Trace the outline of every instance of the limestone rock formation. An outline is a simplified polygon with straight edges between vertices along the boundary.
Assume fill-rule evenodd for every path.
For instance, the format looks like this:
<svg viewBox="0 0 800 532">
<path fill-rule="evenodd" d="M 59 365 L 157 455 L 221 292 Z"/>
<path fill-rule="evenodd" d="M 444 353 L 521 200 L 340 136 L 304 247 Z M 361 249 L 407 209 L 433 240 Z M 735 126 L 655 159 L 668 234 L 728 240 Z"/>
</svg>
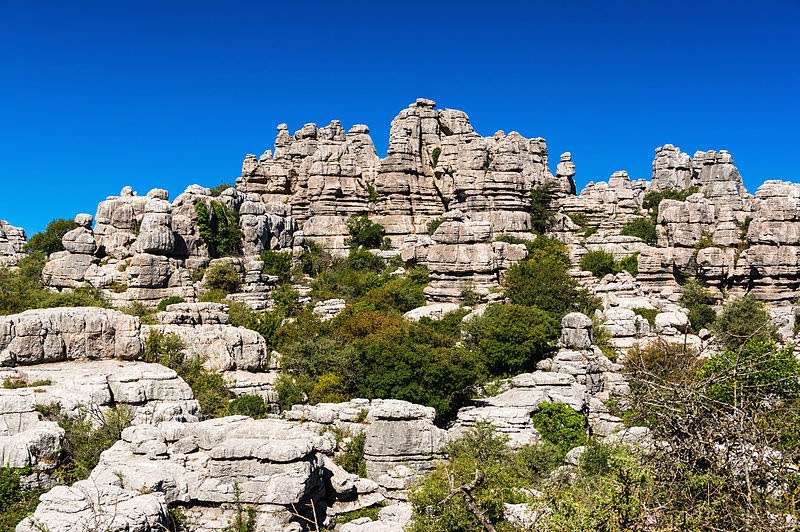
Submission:
<svg viewBox="0 0 800 532">
<path fill-rule="evenodd" d="M 41 421 L 37 408 L 58 405 L 61 413 L 74 418 L 90 415 L 102 417 L 102 413 L 112 406 L 128 409 L 133 423 L 159 422 L 169 420 L 196 421 L 200 410 L 188 385 L 171 370 L 160 365 L 126 361 L 93 361 L 46 363 L 10 369 L 0 369 L 0 381 L 29 385 L 13 389 L 0 389 L 0 458 L 5 466 L 18 468 L 31 466 L 37 471 L 48 471 L 58 466 L 64 432 L 54 421 Z"/>
<path fill-rule="evenodd" d="M 124 430 L 122 439 L 102 455 L 100 462 L 88 479 L 70 488 L 57 487 L 46 495 L 32 517 L 25 521 L 18 530 L 33 530 L 37 522 L 53 530 L 75 530 L 63 526 L 67 523 L 91 523 L 98 507 L 105 515 L 132 498 L 131 494 L 149 494 L 155 500 L 137 501 L 141 507 L 122 517 L 127 520 L 139 515 L 138 524 L 124 530 L 158 530 L 159 515 L 166 504 L 187 506 L 188 515 L 201 531 L 215 529 L 214 520 L 221 506 L 244 504 L 255 508 L 257 530 L 300 531 L 300 525 L 292 522 L 292 505 L 305 506 L 323 490 L 322 461 L 320 452 L 327 447 L 326 439 L 289 422 L 278 420 L 253 420 L 240 415 L 194 423 L 167 423 L 134 426 Z M 53 503 L 62 498 L 76 502 L 60 507 Z M 100 501 L 95 505 L 84 502 L 92 495 Z"/>
<path fill-rule="evenodd" d="M 626 222 L 641 216 L 641 205 L 647 186 L 647 181 L 640 179 L 632 181 L 625 170 L 613 173 L 607 182 L 590 183 L 582 190 L 578 196 L 568 195 L 558 200 L 559 211 L 584 222 L 590 227 L 597 228 L 603 234 L 620 231 Z"/>
<path fill-rule="evenodd" d="M 495 241 L 491 223 L 486 221 L 476 221 L 464 220 L 462 215 L 450 214 L 455 218 L 444 222 L 436 229 L 427 245 L 416 244 L 405 248 L 402 256 L 403 260 L 413 260 L 419 264 L 426 265 L 430 271 L 430 283 L 425 289 L 426 298 L 431 302 L 450 303 L 463 300 L 465 292 L 471 291 L 485 301 L 491 298 L 494 290 L 499 286 L 500 276 L 514 263 L 525 258 L 527 251 L 523 245 Z"/>
<path fill-rule="evenodd" d="M 15 265 L 23 253 L 23 247 L 26 241 L 26 237 L 25 232 L 22 228 L 14 227 L 4 220 L 0 220 L 0 266 L 4 265 L 11 266 Z"/>
<path fill-rule="evenodd" d="M 0 366 L 17 366 L 69 360 L 85 360 L 103 358 L 130 360 L 138 358 L 142 352 L 142 342 L 140 336 L 138 319 L 117 311 L 95 308 L 51 308 L 25 311 L 19 314 L 0 317 Z"/>
<path fill-rule="evenodd" d="M 348 216 L 367 214 L 372 185 L 379 162 L 373 143 L 365 126 L 354 126 L 346 134 L 339 121 L 332 121 L 328 126 L 319 128 L 314 124 L 307 124 L 291 137 L 285 124 L 279 125 L 274 152 L 268 150 L 258 159 L 253 155 L 248 155 L 243 163 L 240 183 L 245 191 L 259 195 L 264 204 L 290 204 L 293 217 L 303 223 L 304 235 L 321 240 L 331 250 L 346 250 L 344 241 L 348 234 L 346 223 Z M 261 214 L 250 208 L 253 214 Z"/>
</svg>

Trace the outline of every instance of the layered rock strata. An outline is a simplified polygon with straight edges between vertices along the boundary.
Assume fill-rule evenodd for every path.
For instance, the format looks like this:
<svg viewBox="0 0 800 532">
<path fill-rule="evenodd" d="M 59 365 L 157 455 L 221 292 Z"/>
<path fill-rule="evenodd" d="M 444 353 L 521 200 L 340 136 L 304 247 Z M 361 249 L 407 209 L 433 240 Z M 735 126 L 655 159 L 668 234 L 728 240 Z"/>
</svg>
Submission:
<svg viewBox="0 0 800 532">
<path fill-rule="evenodd" d="M 23 248 L 27 239 L 25 232 L 22 228 L 14 227 L 4 220 L 0 220 L 0 266 L 14 266 L 23 254 Z"/>
<path fill-rule="evenodd" d="M 101 455 L 100 462 L 88 479 L 70 487 L 57 487 L 45 495 L 35 513 L 18 527 L 18 531 L 35 530 L 40 524 L 51 530 L 78 530 L 80 526 L 91 526 L 100 515 L 106 518 L 116 509 L 144 493 L 151 495 L 152 500 L 139 500 L 136 510 L 120 517 L 121 521 L 135 519 L 136 526 L 127 523 L 125 530 L 158 530 L 167 506 L 185 506 L 198 531 L 216 530 L 217 517 L 233 519 L 236 505 L 243 504 L 254 509 L 257 530 L 300 531 L 302 526 L 293 521 L 293 514 L 312 503 L 324 490 L 321 452 L 330 448 L 329 440 L 288 422 L 279 420 L 253 420 L 240 415 L 194 423 L 165 423 L 130 427 L 123 432 L 122 439 Z"/>
</svg>

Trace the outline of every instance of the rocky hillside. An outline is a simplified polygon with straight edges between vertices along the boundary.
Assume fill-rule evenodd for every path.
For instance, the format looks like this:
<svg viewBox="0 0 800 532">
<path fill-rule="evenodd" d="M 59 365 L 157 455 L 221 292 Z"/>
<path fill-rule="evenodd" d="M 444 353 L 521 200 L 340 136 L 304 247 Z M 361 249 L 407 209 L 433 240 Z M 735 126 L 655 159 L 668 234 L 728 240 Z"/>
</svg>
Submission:
<svg viewBox="0 0 800 532">
<path fill-rule="evenodd" d="M 662 529 L 705 516 L 695 525 L 773 530 L 778 520 L 794 527 L 796 511 L 775 501 L 791 488 L 799 449 L 789 420 L 760 420 L 766 403 L 776 412 L 798 405 L 796 361 L 792 352 L 800 281 L 800 184 L 768 180 L 751 196 L 727 150 L 687 154 L 669 143 L 656 150 L 651 180 L 632 181 L 624 170 L 576 194 L 571 153 L 562 153 L 553 176 L 544 139 L 499 131 L 489 138 L 475 133 L 466 114 L 420 98 L 392 120 L 387 157 L 379 158 L 366 125 L 307 124 L 293 134 L 281 123 L 273 149 L 246 157 L 235 185 L 212 188 L 192 185 L 174 199 L 159 188 L 140 196 L 129 187 L 100 203 L 96 212 L 53 225 L 38 239 L 0 220 L 0 508 L 7 517 L 0 525 L 19 531 L 294 530 L 334 528 L 346 531 L 462 529 L 556 529 L 568 484 L 610 494 L 604 512 L 620 517 L 619 530 Z M 649 467 L 653 455 L 686 468 L 686 487 L 707 474 L 729 487 L 744 470 L 770 477 L 746 496 L 755 509 L 716 515 L 684 499 L 679 510 L 659 498 L 673 487 Z M 720 442 L 688 465 L 673 450 L 704 430 L 703 422 L 674 440 L 673 405 L 710 399 L 721 411 L 704 419 L 750 414 L 769 442 L 715 425 Z M 747 358 L 752 364 L 773 363 L 755 382 L 751 404 L 735 395 L 732 414 L 725 409 L 726 371 Z M 636 504 L 620 511 L 613 489 L 640 474 Z M 589 472 L 581 454 L 607 453 L 601 473 Z M 671 396 L 663 390 L 697 392 L 654 407 L 653 392 L 662 402 Z M 719 500 L 736 505 L 740 494 L 725 487 Z M 746 458 L 755 445 L 769 458 Z M 587 514 L 582 530 L 601 526 Z"/>
</svg>

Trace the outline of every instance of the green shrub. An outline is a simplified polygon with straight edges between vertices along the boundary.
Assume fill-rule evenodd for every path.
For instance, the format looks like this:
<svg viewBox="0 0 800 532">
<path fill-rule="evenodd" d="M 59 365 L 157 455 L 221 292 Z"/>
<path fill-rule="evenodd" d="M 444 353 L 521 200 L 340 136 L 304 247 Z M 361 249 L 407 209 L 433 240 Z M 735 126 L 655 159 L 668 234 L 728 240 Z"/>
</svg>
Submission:
<svg viewBox="0 0 800 532">
<path fill-rule="evenodd" d="M 640 253 L 638 251 L 634 253 L 625 257 L 616 263 L 616 267 L 618 271 L 626 271 L 634 277 L 638 276 L 638 258 Z"/>
<path fill-rule="evenodd" d="M 269 412 L 267 405 L 262 397 L 255 395 L 242 395 L 231 400 L 227 407 L 227 415 L 244 415 L 256 419 L 262 419 L 266 417 Z"/>
<path fill-rule="evenodd" d="M 428 272 L 426 268 L 420 267 L 414 269 L 407 277 L 393 279 L 378 287 L 369 290 L 364 297 L 364 301 L 371 303 L 374 308 L 380 310 L 396 310 L 403 313 L 426 304 L 423 290 L 428 281 Z"/>
<path fill-rule="evenodd" d="M 655 318 L 659 311 L 658 309 L 652 308 L 637 307 L 633 309 L 634 313 L 646 319 L 650 326 L 655 326 Z"/>
<path fill-rule="evenodd" d="M 580 269 L 591 272 L 596 278 L 601 278 L 610 273 L 617 273 L 617 264 L 612 254 L 604 250 L 598 250 L 594 251 L 590 251 L 580 259 Z"/>
<path fill-rule="evenodd" d="M 229 262 L 223 261 L 214 263 L 207 268 L 204 277 L 204 284 L 207 289 L 220 291 L 225 294 L 238 292 L 241 286 L 241 281 L 240 276 L 235 267 Z"/>
<path fill-rule="evenodd" d="M 259 333 L 264 339 L 269 351 L 275 350 L 276 344 L 276 334 L 282 323 L 285 318 L 285 316 L 279 312 L 271 312 L 267 311 L 259 312 L 253 310 L 245 304 L 237 301 L 230 301 L 228 304 L 229 323 L 233 326 L 238 327 L 244 327 Z"/>
<path fill-rule="evenodd" d="M 308 394 L 308 401 L 310 404 L 327 403 L 338 403 L 346 401 L 352 398 L 348 395 L 344 380 L 341 376 L 330 373 L 326 373 L 317 377 L 314 381 L 312 386 Z"/>
<path fill-rule="evenodd" d="M 657 245 L 657 234 L 655 225 L 653 221 L 647 218 L 635 218 L 625 223 L 620 233 L 622 235 L 640 238 L 644 242 L 652 246 Z"/>
<path fill-rule="evenodd" d="M 260 259 L 264 264 L 262 271 L 265 274 L 278 277 L 280 282 L 285 282 L 289 280 L 291 276 L 291 272 L 293 265 L 291 253 L 280 251 L 269 250 L 261 252 Z"/>
<path fill-rule="evenodd" d="M 546 402 L 541 404 L 532 417 L 532 423 L 544 440 L 559 449 L 564 457 L 570 449 L 583 445 L 587 442 L 587 430 L 588 424 L 585 417 L 563 403 L 550 403 Z"/>
<path fill-rule="evenodd" d="M 412 491 L 409 499 L 413 508 L 413 520 L 407 530 L 414 532 L 472 531 L 485 529 L 482 520 L 487 521 L 498 530 L 512 530 L 511 525 L 504 520 L 504 503 L 525 503 L 526 497 L 523 489 L 528 487 L 526 476 L 530 471 L 524 466 L 530 462 L 541 462 L 535 452 L 526 449 L 527 456 L 520 456 L 524 451 L 515 452 L 506 447 L 507 438 L 498 436 L 490 425 L 480 424 L 446 446 L 447 459 L 426 476 L 420 485 Z"/>
<path fill-rule="evenodd" d="M 334 260 L 331 255 L 325 251 L 321 245 L 311 240 L 306 240 L 303 246 L 303 250 L 300 256 L 300 262 L 301 270 L 306 274 L 315 277 L 321 272 L 328 269 Z"/>
<path fill-rule="evenodd" d="M 87 478 L 99 461 L 100 454 L 119 440 L 124 429 L 128 427 L 133 419 L 133 413 L 128 407 L 120 406 L 104 410 L 83 408 L 76 419 L 62 413 L 60 405 L 54 403 L 37 409 L 47 420 L 56 422 L 65 431 L 60 460 L 60 464 L 55 473 L 63 482 L 70 484 Z"/>
<path fill-rule="evenodd" d="M 210 195 L 213 197 L 219 197 L 223 191 L 233 187 L 231 185 L 223 182 L 220 182 L 217 186 L 210 188 Z"/>
<path fill-rule="evenodd" d="M 431 220 L 428 224 L 428 233 L 431 237 L 443 222 L 445 222 L 445 219 L 441 218 L 436 218 L 438 219 Z"/>
<path fill-rule="evenodd" d="M 780 399 L 786 401 L 791 401 L 800 398 L 800 363 L 794 355 L 792 345 L 778 349 L 774 343 L 755 340 L 751 340 L 734 350 L 728 350 L 712 356 L 698 371 L 698 378 L 708 380 L 707 391 L 710 398 L 727 404 L 736 405 L 746 401 L 759 405 L 766 401 Z"/>
<path fill-rule="evenodd" d="M 589 314 L 598 306 L 585 289 L 580 288 L 576 280 L 568 273 L 569 260 L 562 250 L 566 246 L 553 239 L 549 239 L 539 236 L 530 246 L 530 255 L 526 260 L 515 264 L 507 271 L 502 283 L 506 295 L 513 304 L 536 307 L 547 312 L 556 320 L 560 321 L 563 316 L 569 312 L 580 311 Z"/>
<path fill-rule="evenodd" d="M 532 231 L 538 234 L 544 234 L 547 229 L 549 229 L 553 222 L 555 216 L 555 212 L 552 207 L 552 203 L 555 199 L 556 193 L 555 187 L 549 183 L 533 188 L 531 192 L 531 207 L 530 214 Z"/>
<path fill-rule="evenodd" d="M 635 455 L 623 445 L 609 449 L 590 446 L 583 455 L 592 461 L 588 472 L 583 465 L 583 457 L 577 475 L 559 475 L 545 488 L 543 496 L 536 502 L 534 511 L 543 517 L 537 522 L 536 530 L 587 531 L 685 530 L 681 527 L 657 528 L 652 526 L 651 488 L 649 469 L 643 466 Z M 602 472 L 594 473 L 595 469 Z"/>
<path fill-rule="evenodd" d="M 208 202 L 198 199 L 194 205 L 198 221 L 200 235 L 204 242 L 208 245 L 212 255 L 219 256 L 237 255 L 240 251 L 241 241 L 241 231 L 238 224 L 238 213 L 221 202 L 214 200 Z"/>
<path fill-rule="evenodd" d="M 298 291 L 294 289 L 291 285 L 285 283 L 273 289 L 270 293 L 270 298 L 275 302 L 275 312 L 283 316 L 294 316 L 300 309 L 300 295 Z"/>
<path fill-rule="evenodd" d="M 680 304 L 689 310 L 688 317 L 693 331 L 697 332 L 713 323 L 716 318 L 716 313 L 712 305 L 714 300 L 710 292 L 703 287 L 699 282 L 694 279 L 690 279 L 685 284 L 681 295 Z"/>
<path fill-rule="evenodd" d="M 26 490 L 22 489 L 21 477 L 33 473 L 31 466 L 23 468 L 0 467 L 0 531 L 13 531 L 18 523 L 27 516 L 33 513 L 39 502 L 39 496 L 45 491 L 40 489 Z"/>
<path fill-rule="evenodd" d="M 431 166 L 435 169 L 438 163 L 439 158 L 441 153 L 441 148 L 437 146 L 433 150 L 431 154 Z"/>
<path fill-rule="evenodd" d="M 169 297 L 162 299 L 158 304 L 156 308 L 159 311 L 166 311 L 167 306 L 174 304 L 184 303 L 185 299 L 179 296 L 169 296 Z"/>
<path fill-rule="evenodd" d="M 118 308 L 120 311 L 129 315 L 140 318 L 141 323 L 151 325 L 156 323 L 155 314 L 157 310 L 156 308 L 146 306 L 138 301 L 132 301 L 128 306 Z"/>
<path fill-rule="evenodd" d="M 467 324 L 467 330 L 471 336 L 471 342 L 477 349 L 489 375 L 493 376 L 518 374 L 524 371 L 534 369 L 536 363 L 547 356 L 559 334 L 558 323 L 547 313 L 537 308 L 510 304 L 506 305 L 496 304 L 488 307 L 482 316 L 474 318 Z"/>
<path fill-rule="evenodd" d="M 711 330 L 726 349 L 734 351 L 751 340 L 759 342 L 769 342 L 777 339 L 777 329 L 773 324 L 770 316 L 763 303 L 750 294 L 741 298 L 733 300 L 724 306 L 721 312 L 711 326 Z"/>
<path fill-rule="evenodd" d="M 379 195 L 374 185 L 368 183 L 367 187 L 368 197 L 368 201 L 371 202 L 375 202 L 379 199 Z"/>
<path fill-rule="evenodd" d="M 362 431 L 351 437 L 350 441 L 345 446 L 342 452 L 334 457 L 334 461 L 341 467 L 351 474 L 355 474 L 362 478 L 366 478 L 366 462 L 364 454 L 365 449 L 366 433 Z"/>
<path fill-rule="evenodd" d="M 55 219 L 48 223 L 44 232 L 34 233 L 24 245 L 23 250 L 27 253 L 41 253 L 46 257 L 53 253 L 64 250 L 62 242 L 62 237 L 68 232 L 78 227 L 77 223 L 72 220 L 60 218 L 61 219 Z"/>
<path fill-rule="evenodd" d="M 384 244 L 385 230 L 382 225 L 374 223 L 365 215 L 353 215 L 347 220 L 347 225 L 350 236 L 346 243 L 352 248 L 356 248 L 363 247 L 367 249 L 374 249 L 381 248 Z"/>
<path fill-rule="evenodd" d="M 18 261 L 18 268 L 13 270 L 0 265 L 0 315 L 15 314 L 29 309 L 74 306 L 92 306 L 108 308 L 110 304 L 106 296 L 99 289 L 89 286 L 82 287 L 60 293 L 52 291 L 43 285 L 41 278 L 41 274 L 45 261 L 44 255 L 39 252 L 33 252 Z"/>
</svg>

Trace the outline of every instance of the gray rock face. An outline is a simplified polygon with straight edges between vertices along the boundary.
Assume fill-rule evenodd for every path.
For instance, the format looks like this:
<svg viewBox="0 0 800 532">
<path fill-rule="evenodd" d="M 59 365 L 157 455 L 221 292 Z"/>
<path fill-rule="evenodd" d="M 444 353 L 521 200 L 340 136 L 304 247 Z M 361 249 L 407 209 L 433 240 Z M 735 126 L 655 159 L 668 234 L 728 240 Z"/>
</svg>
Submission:
<svg viewBox="0 0 800 532">
<path fill-rule="evenodd" d="M 85 308 L 59 308 L 30 310 L 19 314 L 0 317 L 0 366 L 17 366 L 69 360 L 82 360 L 102 358 L 116 358 L 126 360 L 138 358 L 142 352 L 142 343 L 139 333 L 139 319 L 120 312 L 106 309 Z"/>
<path fill-rule="evenodd" d="M 626 222 L 641 216 L 641 205 L 648 183 L 642 179 L 632 181 L 625 170 L 613 173 L 607 182 L 589 183 L 581 192 L 579 196 L 568 195 L 558 200 L 558 205 L 561 212 L 568 215 L 583 217 L 589 226 L 598 228 L 601 234 L 620 231 Z"/>
<path fill-rule="evenodd" d="M 258 194 L 265 204 L 290 203 L 292 215 L 303 224 L 304 235 L 321 240 L 330 250 L 346 250 L 344 241 L 348 234 L 346 222 L 350 215 L 367 214 L 370 197 L 369 185 L 373 182 L 379 160 L 366 128 L 353 127 L 347 134 L 337 120 L 320 129 L 314 124 L 307 124 L 291 137 L 284 123 L 279 126 L 273 154 L 269 149 L 258 159 L 253 155 L 248 155 L 242 165 L 242 185 L 247 192 Z"/>
<path fill-rule="evenodd" d="M 575 190 L 569 161 L 565 161 L 558 178 L 553 177 L 548 168 L 547 151 L 543 138 L 527 139 L 515 132 L 484 138 L 475 133 L 465 113 L 451 109 L 436 110 L 434 101 L 419 99 L 392 121 L 387 158 L 378 159 L 366 126 L 355 126 L 346 134 L 337 120 L 322 128 L 308 124 L 291 136 L 283 123 L 279 126 L 274 151 L 267 151 L 259 158 L 249 154 L 245 159 L 239 184 L 243 191 L 258 194 L 264 203 L 290 203 L 295 218 L 301 222 L 305 236 L 321 242 L 330 250 L 340 252 L 346 249 L 344 241 L 348 234 L 345 222 L 350 215 L 374 212 L 374 221 L 383 225 L 396 246 L 409 234 L 425 234 L 430 221 L 450 210 L 461 209 L 477 221 L 491 222 L 499 232 L 524 233 L 531 229 L 527 211 L 532 187 L 552 183 L 564 194 Z"/>
<path fill-rule="evenodd" d="M 16 528 L 16 532 L 36 532 L 42 530 L 65 532 L 81 532 L 91 530 L 108 530 L 134 532 L 155 532 L 167 529 L 171 522 L 163 495 L 126 490 L 113 485 L 98 487 L 88 481 L 78 481 L 71 487 L 59 486 L 41 496 L 39 504 L 34 514 L 21 522 Z"/>
<path fill-rule="evenodd" d="M 522 259 L 528 254 L 524 245 L 501 242 L 493 242 L 492 224 L 484 221 L 463 221 L 453 220 L 442 223 L 427 242 L 421 246 L 419 242 L 403 249 L 403 260 L 414 260 L 419 264 L 426 265 L 430 271 L 430 283 L 424 290 L 427 300 L 436 303 L 453 303 L 463 301 L 466 291 L 471 291 L 486 302 L 499 285 L 500 275 L 514 263 Z"/>
<path fill-rule="evenodd" d="M 188 385 L 171 370 L 159 365 L 139 362 L 107 361 L 88 361 L 48 363 L 11 369 L 0 369 L 0 379 L 38 385 L 14 389 L 0 389 L 0 458 L 3 464 L 12 467 L 32 466 L 36 471 L 47 471 L 58 466 L 64 431 L 54 422 L 41 420 L 35 407 L 58 404 L 65 416 L 78 417 L 88 413 L 99 416 L 111 406 L 128 408 L 134 423 L 156 422 L 168 420 L 196 421 L 199 409 Z"/>
<path fill-rule="evenodd" d="M 369 415 L 373 419 L 366 431 L 365 455 L 368 478 L 376 481 L 385 491 L 390 498 L 402 498 L 406 495 L 398 492 L 411 486 L 433 467 L 433 459 L 441 454 L 441 450 L 446 438 L 446 432 L 433 424 L 435 409 L 397 400 L 373 401 Z"/>
<path fill-rule="evenodd" d="M 322 460 L 318 449 L 325 446 L 323 438 L 292 423 L 280 420 L 253 420 L 239 415 L 196 423 L 165 423 L 130 427 L 123 432 L 123 438 L 101 456 L 100 462 L 88 479 L 70 488 L 57 488 L 45 495 L 33 516 L 17 530 L 35 530 L 32 525 L 38 521 L 52 530 L 77 530 L 63 527 L 67 523 L 89 521 L 96 506 L 107 512 L 123 504 L 131 494 L 148 494 L 154 500 L 139 500 L 137 510 L 123 517 L 129 520 L 142 516 L 134 527 L 125 530 L 155 530 L 164 505 L 185 505 L 197 509 L 218 507 L 240 503 L 253 506 L 256 512 L 258 530 L 300 530 L 299 525 L 290 523 L 292 506 L 302 507 L 322 490 Z M 87 488 L 98 500 L 96 505 L 85 504 L 82 494 Z M 214 525 L 200 520 L 197 530 L 212 530 Z M 55 502 L 62 499 L 77 502 L 60 506 Z"/>
<path fill-rule="evenodd" d="M 22 255 L 23 251 L 23 247 L 26 241 L 26 236 L 25 232 L 22 228 L 14 227 L 4 220 L 0 220 L 0 265 L 14 266 Z"/>
<path fill-rule="evenodd" d="M 256 332 L 249 329 L 220 324 L 203 323 L 193 326 L 170 324 L 142 326 L 142 335 L 145 339 L 152 330 L 164 334 L 176 334 L 182 339 L 186 346 L 185 352 L 188 357 L 205 357 L 205 368 L 215 371 L 226 371 L 241 370 L 255 372 L 267 371 L 275 368 L 277 361 L 271 359 L 263 337 Z"/>
<path fill-rule="evenodd" d="M 587 349 L 591 347 L 593 343 L 592 326 L 592 319 L 583 314 L 575 312 L 568 314 L 562 318 L 560 344 L 567 348 L 578 349 Z"/>
</svg>

